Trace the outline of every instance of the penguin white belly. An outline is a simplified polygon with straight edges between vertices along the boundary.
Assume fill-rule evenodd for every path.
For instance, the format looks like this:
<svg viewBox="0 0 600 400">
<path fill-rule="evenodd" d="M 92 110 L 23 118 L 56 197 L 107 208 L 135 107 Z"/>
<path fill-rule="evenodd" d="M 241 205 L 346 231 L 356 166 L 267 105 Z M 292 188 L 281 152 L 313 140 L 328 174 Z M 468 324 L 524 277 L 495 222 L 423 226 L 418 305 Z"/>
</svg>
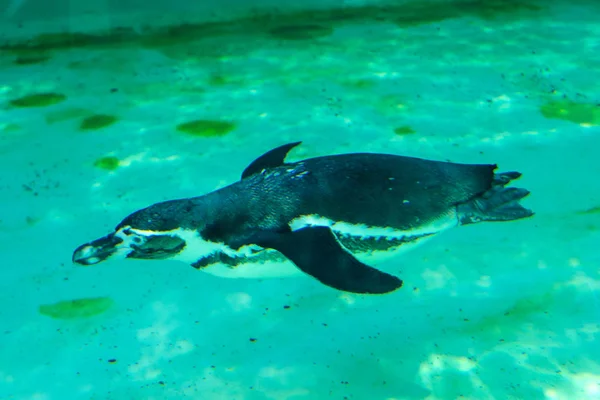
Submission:
<svg viewBox="0 0 600 400">
<path fill-rule="evenodd" d="M 262 279 L 292 277 L 304 275 L 293 263 L 287 260 L 277 261 L 255 262 L 249 261 L 237 267 L 232 267 L 223 263 L 212 264 L 208 267 L 201 269 L 201 271 L 211 275 L 226 278 Z"/>
<path fill-rule="evenodd" d="M 211 257 L 211 255 L 221 253 L 236 259 L 242 257 L 244 262 L 234 266 L 221 262 L 217 258 L 205 266 L 197 267 L 201 271 L 215 276 L 227 278 L 273 278 L 304 275 L 301 271 L 291 262 L 275 250 L 265 249 L 258 246 L 244 246 L 237 251 L 221 243 L 214 243 L 205 241 L 194 231 L 178 229 L 172 232 L 185 240 L 186 244 L 184 249 L 172 259 L 193 265 L 201 259 Z"/>
</svg>

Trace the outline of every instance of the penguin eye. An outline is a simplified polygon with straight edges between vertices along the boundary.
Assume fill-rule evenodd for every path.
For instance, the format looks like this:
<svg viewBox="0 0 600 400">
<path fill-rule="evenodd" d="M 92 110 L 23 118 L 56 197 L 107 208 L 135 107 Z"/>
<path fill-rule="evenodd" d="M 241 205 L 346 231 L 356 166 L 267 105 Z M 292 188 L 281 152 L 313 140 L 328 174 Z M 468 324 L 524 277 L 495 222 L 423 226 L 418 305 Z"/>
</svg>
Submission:
<svg viewBox="0 0 600 400">
<path fill-rule="evenodd" d="M 137 236 L 133 238 L 132 241 L 137 244 L 138 244 L 142 243 L 142 239 L 139 237 Z"/>
<path fill-rule="evenodd" d="M 132 233 L 130 228 L 126 228 L 128 229 L 125 229 L 122 231 L 125 235 L 130 236 Z"/>
</svg>

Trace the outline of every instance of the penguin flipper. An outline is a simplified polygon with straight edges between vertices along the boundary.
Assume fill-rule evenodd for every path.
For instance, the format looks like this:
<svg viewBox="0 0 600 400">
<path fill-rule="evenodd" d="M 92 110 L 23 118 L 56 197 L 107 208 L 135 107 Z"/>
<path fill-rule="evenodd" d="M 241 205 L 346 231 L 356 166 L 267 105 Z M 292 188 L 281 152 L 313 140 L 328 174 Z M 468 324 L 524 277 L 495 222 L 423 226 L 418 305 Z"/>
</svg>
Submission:
<svg viewBox="0 0 600 400">
<path fill-rule="evenodd" d="M 360 262 L 340 245 L 333 233 L 328 227 L 315 226 L 303 228 L 292 232 L 280 233 L 271 232 L 259 233 L 252 242 L 260 246 L 277 250 L 297 266 L 302 271 L 312 276 L 324 284 L 339 290 L 356 293 L 381 294 L 393 291 L 402 286 L 402 280 L 392 275 L 380 271 Z"/>
<path fill-rule="evenodd" d="M 244 179 L 254 174 L 259 173 L 264 169 L 277 167 L 283 165 L 284 165 L 284 160 L 287 154 L 295 147 L 302 143 L 299 141 L 280 146 L 265 153 L 253 161 L 242 173 L 241 179 Z"/>
</svg>

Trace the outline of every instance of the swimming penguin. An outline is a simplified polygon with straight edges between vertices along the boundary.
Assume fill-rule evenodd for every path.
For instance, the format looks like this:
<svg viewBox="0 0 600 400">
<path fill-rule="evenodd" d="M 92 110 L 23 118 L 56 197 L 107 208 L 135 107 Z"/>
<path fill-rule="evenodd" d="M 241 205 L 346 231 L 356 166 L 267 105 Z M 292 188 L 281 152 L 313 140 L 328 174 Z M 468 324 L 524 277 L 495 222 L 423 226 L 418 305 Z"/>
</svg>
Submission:
<svg viewBox="0 0 600 400">
<path fill-rule="evenodd" d="M 357 153 L 317 157 L 291 163 L 284 162 L 288 152 L 301 143 L 295 142 L 278 147 L 257 158 L 243 172 L 240 181 L 202 196 L 161 202 L 135 212 L 128 216 L 108 235 L 80 246 L 74 251 L 73 262 L 84 265 L 97 264 L 110 258 L 169 259 L 184 261 L 196 268 L 219 276 L 246 277 L 282 276 L 297 269 L 336 289 L 349 292 L 379 294 L 394 291 L 402 286 L 402 279 L 374 268 L 368 265 L 394 255 L 400 249 L 424 240 L 452 227 L 486 221 L 510 221 L 532 216 L 533 212 L 520 205 L 519 201 L 529 194 L 528 190 L 504 186 L 522 175 L 517 172 L 493 173 L 497 165 L 449 163 L 387 154 Z"/>
</svg>

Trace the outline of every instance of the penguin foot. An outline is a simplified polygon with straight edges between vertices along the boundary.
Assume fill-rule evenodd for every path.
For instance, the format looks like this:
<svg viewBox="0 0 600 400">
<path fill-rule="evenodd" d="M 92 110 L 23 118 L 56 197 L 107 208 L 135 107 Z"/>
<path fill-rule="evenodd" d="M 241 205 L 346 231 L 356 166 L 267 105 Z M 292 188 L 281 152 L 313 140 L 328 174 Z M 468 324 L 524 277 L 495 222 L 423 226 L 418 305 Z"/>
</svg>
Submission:
<svg viewBox="0 0 600 400">
<path fill-rule="evenodd" d="M 529 195 L 530 191 L 520 188 L 506 188 L 501 185 L 497 185 L 468 203 L 457 205 L 458 217 L 461 225 L 464 225 L 488 221 L 492 222 L 497 221 L 510 221 L 534 216 L 534 212 L 522 206 L 519 201 Z"/>
</svg>

